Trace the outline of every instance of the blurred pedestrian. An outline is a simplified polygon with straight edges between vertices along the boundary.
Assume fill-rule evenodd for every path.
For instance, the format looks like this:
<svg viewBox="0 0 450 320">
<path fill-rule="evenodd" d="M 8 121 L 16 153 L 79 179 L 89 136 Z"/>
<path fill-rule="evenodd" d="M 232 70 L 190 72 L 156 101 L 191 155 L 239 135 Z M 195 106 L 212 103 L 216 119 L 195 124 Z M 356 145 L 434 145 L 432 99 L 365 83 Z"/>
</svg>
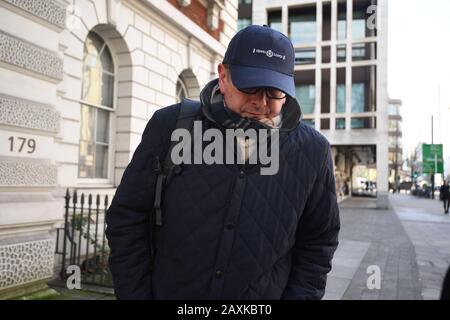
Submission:
<svg viewBox="0 0 450 320">
<path fill-rule="evenodd" d="M 347 181 L 345 181 L 344 184 L 344 196 L 348 196 L 349 194 L 349 185 Z"/>
<path fill-rule="evenodd" d="M 447 214 L 449 213 L 450 192 L 449 188 L 450 188 L 448 183 L 449 182 L 444 180 L 443 184 L 440 188 L 440 198 L 443 202 L 444 208 L 444 213 Z"/>
</svg>

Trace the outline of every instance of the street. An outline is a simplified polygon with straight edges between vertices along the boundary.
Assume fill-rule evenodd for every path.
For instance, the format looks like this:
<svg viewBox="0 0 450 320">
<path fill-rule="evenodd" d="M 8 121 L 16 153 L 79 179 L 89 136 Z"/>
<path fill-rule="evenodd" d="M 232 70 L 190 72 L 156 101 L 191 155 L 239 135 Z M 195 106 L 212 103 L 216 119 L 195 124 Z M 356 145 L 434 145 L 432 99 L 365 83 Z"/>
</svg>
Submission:
<svg viewBox="0 0 450 320">
<path fill-rule="evenodd" d="M 387 210 L 377 210 L 375 204 L 375 200 L 368 198 L 351 198 L 341 203 L 341 223 L 340 244 L 333 260 L 333 268 L 328 277 L 325 299 L 340 300 L 367 300 L 416 300 L 420 299 L 431 300 L 439 299 L 443 280 L 447 269 L 450 264 L 450 215 L 444 215 L 441 201 L 419 198 L 404 194 L 389 194 L 390 208 Z M 368 279 L 372 279 L 373 266 L 378 267 L 380 271 L 381 283 L 380 287 L 369 289 Z"/>
</svg>

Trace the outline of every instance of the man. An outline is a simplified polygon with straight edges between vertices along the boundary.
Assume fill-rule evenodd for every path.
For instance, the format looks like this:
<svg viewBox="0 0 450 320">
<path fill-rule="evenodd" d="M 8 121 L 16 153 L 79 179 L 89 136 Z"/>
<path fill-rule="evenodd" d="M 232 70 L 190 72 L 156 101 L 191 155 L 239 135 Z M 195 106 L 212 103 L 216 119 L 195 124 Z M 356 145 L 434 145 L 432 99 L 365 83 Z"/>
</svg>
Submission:
<svg viewBox="0 0 450 320">
<path fill-rule="evenodd" d="M 448 182 L 447 183 L 444 179 L 443 184 L 440 188 L 440 197 L 443 202 L 444 208 L 444 213 L 447 214 L 449 213 L 450 194 L 450 188 Z"/>
<path fill-rule="evenodd" d="M 252 25 L 238 32 L 229 43 L 223 62 L 218 67 L 219 78 L 208 83 L 201 93 L 200 123 L 203 131 L 214 129 L 226 135 L 225 130 L 252 129 L 274 133 L 255 139 L 240 139 L 236 151 L 244 150 L 245 163 L 184 164 L 163 191 L 161 210 L 155 199 L 161 192 L 159 159 L 164 159 L 169 152 L 171 133 L 176 127 L 180 104 L 158 110 L 147 125 L 142 140 L 125 172 L 106 217 L 107 225 L 106 233 L 111 250 L 110 264 L 117 299 L 321 299 L 324 294 L 327 273 L 331 270 L 331 261 L 337 245 L 340 226 L 331 151 L 327 140 L 315 130 L 302 123 L 300 107 L 295 99 L 294 68 L 294 49 L 289 39 L 282 34 L 266 26 Z M 275 173 L 262 174 L 262 161 L 251 163 L 247 146 L 256 143 L 258 151 L 265 142 L 270 142 L 271 156 L 280 162 Z M 274 131 L 279 133 L 278 148 L 272 148 L 277 141 Z"/>
</svg>

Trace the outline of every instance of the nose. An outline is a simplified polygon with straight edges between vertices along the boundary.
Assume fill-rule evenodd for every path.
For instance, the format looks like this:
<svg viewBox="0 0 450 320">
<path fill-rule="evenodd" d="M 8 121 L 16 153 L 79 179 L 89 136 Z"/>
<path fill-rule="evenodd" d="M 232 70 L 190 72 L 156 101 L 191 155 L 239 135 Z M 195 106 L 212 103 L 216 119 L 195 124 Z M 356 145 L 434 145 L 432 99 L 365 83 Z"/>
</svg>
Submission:
<svg viewBox="0 0 450 320">
<path fill-rule="evenodd" d="M 268 104 L 267 97 L 265 92 L 266 91 L 262 89 L 252 95 L 252 101 L 251 101 L 255 108 L 259 110 L 266 110 L 267 108 L 267 102 Z"/>
</svg>

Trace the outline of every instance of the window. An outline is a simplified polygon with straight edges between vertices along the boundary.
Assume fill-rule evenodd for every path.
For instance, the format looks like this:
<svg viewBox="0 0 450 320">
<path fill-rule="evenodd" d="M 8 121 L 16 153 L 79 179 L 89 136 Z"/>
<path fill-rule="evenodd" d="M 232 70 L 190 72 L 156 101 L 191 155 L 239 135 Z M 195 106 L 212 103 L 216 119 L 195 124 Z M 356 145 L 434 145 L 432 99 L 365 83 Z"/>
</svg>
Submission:
<svg viewBox="0 0 450 320">
<path fill-rule="evenodd" d="M 400 123 L 396 120 L 388 120 L 388 127 L 390 131 L 397 131 L 397 124 Z"/>
<path fill-rule="evenodd" d="M 337 45 L 337 62 L 345 62 L 346 60 L 346 45 L 344 44 L 340 44 L 342 45 Z"/>
<path fill-rule="evenodd" d="M 352 61 L 371 60 L 376 59 L 376 44 L 374 43 L 357 43 L 352 45 Z"/>
<path fill-rule="evenodd" d="M 178 78 L 176 86 L 176 97 L 177 103 L 179 103 L 184 99 L 188 97 L 187 90 L 187 89 L 184 83 L 181 78 Z"/>
<path fill-rule="evenodd" d="M 346 23 L 347 15 L 347 11 L 346 0 L 340 0 L 338 4 L 338 11 L 337 32 L 337 40 L 340 41 L 346 40 L 347 34 L 347 21 Z"/>
<path fill-rule="evenodd" d="M 395 156 L 395 152 L 389 152 L 389 160 L 390 164 L 395 164 L 395 159 L 396 161 Z"/>
<path fill-rule="evenodd" d="M 296 98 L 298 101 L 302 110 L 303 114 L 307 115 L 310 114 L 314 114 L 315 110 L 315 97 L 316 93 L 315 82 L 315 70 L 303 70 L 305 71 L 295 72 L 295 83 L 297 84 L 296 89 Z"/>
<path fill-rule="evenodd" d="M 337 85 L 336 102 L 336 113 L 345 113 L 346 105 L 346 88 L 345 84 L 339 84 Z"/>
<path fill-rule="evenodd" d="M 324 1 L 323 6 L 323 20 L 322 35 L 322 39 L 323 41 L 327 41 L 331 40 L 331 20 L 332 12 L 331 3 L 325 3 Z"/>
<path fill-rule="evenodd" d="M 396 162 L 395 152 L 389 152 L 389 163 L 390 165 L 394 165 Z"/>
<path fill-rule="evenodd" d="M 364 119 L 358 118 L 352 118 L 351 121 L 351 128 L 354 129 L 363 129 L 364 127 Z"/>
<path fill-rule="evenodd" d="M 376 36 L 376 28 L 374 25 L 376 22 L 375 15 L 374 17 L 375 11 L 372 9 L 375 4 L 376 6 L 376 1 L 372 0 L 353 0 L 353 9 L 352 32 L 352 39 L 363 39 L 361 38 Z"/>
<path fill-rule="evenodd" d="M 250 25 L 251 25 L 251 19 L 247 18 L 240 18 L 239 20 L 238 18 L 237 25 L 237 30 L 239 31 Z"/>
<path fill-rule="evenodd" d="M 305 48 L 303 49 L 296 49 L 295 52 L 295 63 L 298 64 L 315 64 L 316 58 L 316 49 L 314 48 Z"/>
<path fill-rule="evenodd" d="M 356 67 L 352 68 L 352 112 L 356 113 L 367 112 L 376 112 L 376 66 L 364 66 L 362 67 Z"/>
<path fill-rule="evenodd" d="M 289 12 L 289 20 L 288 24 L 289 28 L 289 37 L 294 45 L 316 43 L 316 6 L 309 6 L 296 9 L 291 9 Z"/>
<path fill-rule="evenodd" d="M 388 144 L 390 148 L 396 148 L 397 144 L 396 141 L 396 137 L 389 136 L 388 139 Z"/>
<path fill-rule="evenodd" d="M 361 11 L 355 11 L 354 13 L 353 11 L 352 31 L 352 39 L 358 39 L 365 38 L 365 12 Z"/>
<path fill-rule="evenodd" d="M 315 85 L 301 85 L 297 87 L 296 88 L 296 97 L 304 114 L 313 114 L 315 109 Z"/>
<path fill-rule="evenodd" d="M 389 147 L 392 148 L 400 148 L 402 145 L 402 139 L 403 138 L 394 136 L 390 136 L 388 137 Z"/>
<path fill-rule="evenodd" d="M 337 118 L 336 121 L 336 130 L 345 130 L 345 118 Z"/>
<path fill-rule="evenodd" d="M 352 118 L 351 121 L 351 129 L 375 129 L 376 127 L 376 118 L 374 117 L 363 117 L 359 118 Z"/>
<path fill-rule="evenodd" d="M 283 32 L 282 23 L 281 11 L 277 10 L 279 11 L 274 11 L 268 12 L 268 24 L 271 28 L 280 32 Z"/>
<path fill-rule="evenodd" d="M 364 112 L 365 98 L 364 84 L 362 83 L 356 83 L 352 84 L 352 113 L 360 113 Z"/>
<path fill-rule="evenodd" d="M 398 113 L 397 106 L 395 105 L 389 105 L 388 108 L 388 114 L 391 115 L 398 115 Z"/>
<path fill-rule="evenodd" d="M 81 115 L 81 124 L 79 148 L 79 159 L 78 174 L 79 178 L 104 179 L 108 178 L 108 171 L 110 136 L 110 121 L 113 110 L 114 86 L 114 67 L 111 53 L 102 38 L 92 32 L 88 34 L 84 49 L 82 76 Z"/>
<path fill-rule="evenodd" d="M 346 69 L 344 68 L 337 68 L 337 76 L 336 80 L 337 84 L 336 89 L 336 113 L 345 113 L 346 111 Z M 345 125 L 345 120 L 344 123 Z"/>
</svg>

